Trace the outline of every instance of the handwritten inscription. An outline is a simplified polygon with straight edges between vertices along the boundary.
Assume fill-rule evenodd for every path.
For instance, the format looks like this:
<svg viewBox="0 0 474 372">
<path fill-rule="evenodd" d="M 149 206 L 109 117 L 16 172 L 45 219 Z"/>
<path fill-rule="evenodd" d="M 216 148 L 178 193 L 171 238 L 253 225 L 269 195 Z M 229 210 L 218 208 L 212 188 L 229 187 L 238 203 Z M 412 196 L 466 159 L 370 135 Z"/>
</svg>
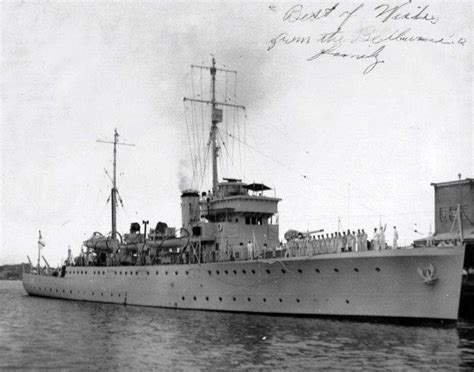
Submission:
<svg viewBox="0 0 474 372">
<path fill-rule="evenodd" d="M 384 54 L 393 44 L 404 43 L 411 45 L 418 43 L 456 47 L 464 47 L 467 42 L 466 38 L 453 32 L 447 33 L 444 27 L 444 34 L 439 28 L 440 16 L 431 10 L 428 4 L 417 3 L 413 0 L 407 0 L 397 3 L 385 3 L 355 4 L 347 5 L 337 2 L 327 6 L 312 8 L 302 4 L 293 5 L 280 11 L 282 24 L 287 26 L 288 30 L 281 30 L 268 41 L 267 51 L 271 51 L 278 47 L 287 47 L 291 46 L 310 49 L 306 61 L 315 62 L 327 58 L 334 58 L 350 61 L 357 61 L 365 63 L 363 74 L 371 73 L 379 66 L 385 63 Z M 313 32 L 298 34 L 294 32 L 299 28 L 307 32 L 309 27 Z"/>
</svg>

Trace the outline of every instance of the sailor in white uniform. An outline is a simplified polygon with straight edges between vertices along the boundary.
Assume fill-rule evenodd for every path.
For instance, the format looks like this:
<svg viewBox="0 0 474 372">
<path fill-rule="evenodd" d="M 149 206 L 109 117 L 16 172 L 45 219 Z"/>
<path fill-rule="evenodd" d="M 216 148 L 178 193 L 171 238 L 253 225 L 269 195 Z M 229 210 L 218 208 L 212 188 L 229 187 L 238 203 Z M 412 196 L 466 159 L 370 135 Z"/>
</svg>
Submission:
<svg viewBox="0 0 474 372">
<path fill-rule="evenodd" d="M 398 249 L 398 237 L 399 239 L 397 228 L 396 230 L 396 226 L 394 226 L 393 229 L 393 249 Z"/>
<path fill-rule="evenodd" d="M 247 249 L 248 259 L 252 259 L 253 257 L 253 245 L 250 240 L 249 242 L 248 240 Z"/>
<path fill-rule="evenodd" d="M 377 228 L 374 228 L 373 236 L 371 244 L 372 248 L 370 249 L 375 250 L 376 250 L 380 249 L 379 244 L 379 234 L 377 230 Z"/>
<path fill-rule="evenodd" d="M 382 226 L 379 226 L 379 249 L 386 249 L 385 235 L 386 225 L 382 228 Z"/>
<path fill-rule="evenodd" d="M 367 251 L 368 249 L 367 245 L 368 241 L 368 236 L 366 232 L 362 228 L 361 239 L 361 250 L 363 251 Z"/>
</svg>

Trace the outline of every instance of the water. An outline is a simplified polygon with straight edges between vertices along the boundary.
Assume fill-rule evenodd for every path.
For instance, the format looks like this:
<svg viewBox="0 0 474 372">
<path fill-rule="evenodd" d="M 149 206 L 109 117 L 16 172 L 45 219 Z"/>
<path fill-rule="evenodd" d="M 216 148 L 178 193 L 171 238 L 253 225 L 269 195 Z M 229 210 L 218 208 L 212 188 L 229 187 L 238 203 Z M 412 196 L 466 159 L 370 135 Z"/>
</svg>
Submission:
<svg viewBox="0 0 474 372">
<path fill-rule="evenodd" d="M 470 370 L 474 369 L 474 323 L 459 322 L 457 327 L 429 326 L 414 326 L 309 318 L 299 318 L 151 308 L 55 300 L 27 296 L 19 281 L 0 281 L 0 369 L 21 368 L 117 369 L 191 369 L 214 370 L 245 369 L 288 370 L 329 369 L 373 370 Z"/>
</svg>

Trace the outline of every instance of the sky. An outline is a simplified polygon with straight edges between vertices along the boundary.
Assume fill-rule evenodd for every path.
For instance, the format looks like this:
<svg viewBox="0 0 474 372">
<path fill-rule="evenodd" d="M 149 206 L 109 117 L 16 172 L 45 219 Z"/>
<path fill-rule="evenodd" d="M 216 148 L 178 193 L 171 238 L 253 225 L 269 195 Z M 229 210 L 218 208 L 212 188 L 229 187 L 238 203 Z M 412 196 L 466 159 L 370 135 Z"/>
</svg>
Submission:
<svg viewBox="0 0 474 372">
<path fill-rule="evenodd" d="M 392 226 L 397 225 L 401 244 L 408 244 L 434 229 L 433 189 L 430 183 L 473 177 L 472 68 L 472 3 L 412 1 L 368 2 L 163 2 L 3 2 L 1 6 L 2 93 L 1 108 L 0 265 L 36 260 L 39 229 L 47 245 L 42 254 L 55 266 L 66 257 L 68 246 L 78 255 L 82 243 L 95 231 L 110 232 L 110 181 L 104 170 L 112 171 L 112 147 L 96 140 L 111 140 L 116 127 L 122 141 L 136 145 L 118 148 L 118 189 L 125 205 L 118 211 L 118 230 L 126 233 L 131 222 L 149 220 L 152 227 L 159 221 L 180 227 L 180 188 L 194 186 L 191 176 L 182 177 L 192 169 L 187 140 L 188 121 L 182 99 L 200 86 L 200 75 L 190 76 L 191 65 L 209 65 L 213 55 L 218 67 L 238 71 L 235 85 L 237 102 L 246 107 L 246 119 L 240 114 L 240 126 L 246 125 L 239 138 L 242 156 L 221 147 L 219 177 L 241 177 L 248 182 L 263 182 L 274 189 L 269 194 L 283 198 L 279 205 L 280 236 L 290 229 L 336 231 L 339 227 L 370 231 L 381 222 L 386 225 L 390 241 Z M 218 74 L 218 95 L 223 95 L 225 76 Z M 232 121 L 228 114 L 220 128 Z M 234 155 L 229 168 L 226 155 Z M 203 97 L 210 87 L 204 83 Z M 232 142 L 223 134 L 227 146 Z"/>
</svg>

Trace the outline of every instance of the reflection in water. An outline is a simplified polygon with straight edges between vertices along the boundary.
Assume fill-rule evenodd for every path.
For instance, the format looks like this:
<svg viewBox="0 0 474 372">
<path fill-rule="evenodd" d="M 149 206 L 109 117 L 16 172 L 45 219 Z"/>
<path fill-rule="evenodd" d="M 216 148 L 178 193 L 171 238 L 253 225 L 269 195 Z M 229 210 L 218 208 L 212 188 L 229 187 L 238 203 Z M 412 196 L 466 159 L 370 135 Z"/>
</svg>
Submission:
<svg viewBox="0 0 474 372">
<path fill-rule="evenodd" d="M 99 369 L 127 368 L 131 369 L 166 368 L 236 369 L 254 368 L 281 369 L 345 368 L 350 369 L 433 369 L 474 368 L 474 324 L 460 322 L 457 327 L 421 327 L 309 318 L 300 318 L 149 308 L 44 299 L 26 296 L 19 282 L 0 282 L 0 368 L 18 367 L 51 368 L 73 368 L 82 369 L 86 366 Z"/>
</svg>

